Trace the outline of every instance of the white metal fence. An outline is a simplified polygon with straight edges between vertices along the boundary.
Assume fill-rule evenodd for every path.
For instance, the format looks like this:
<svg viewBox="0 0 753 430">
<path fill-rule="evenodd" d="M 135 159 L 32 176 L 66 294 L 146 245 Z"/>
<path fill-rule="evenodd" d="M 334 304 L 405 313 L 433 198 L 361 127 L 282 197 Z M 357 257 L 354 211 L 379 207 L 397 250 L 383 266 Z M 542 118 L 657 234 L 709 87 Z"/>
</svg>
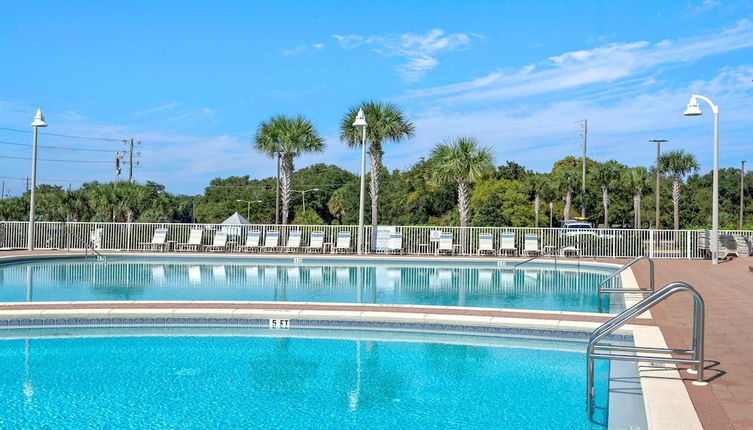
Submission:
<svg viewBox="0 0 753 430">
<path fill-rule="evenodd" d="M 699 239 L 708 231 L 702 230 L 595 229 L 578 230 L 553 228 L 495 227 L 393 226 L 394 232 L 402 234 L 402 247 L 406 254 L 434 254 L 438 244 L 438 231 L 453 234 L 454 252 L 464 255 L 476 254 L 479 247 L 479 233 L 492 233 L 494 249 L 500 249 L 502 233 L 514 233 L 518 255 L 524 250 L 524 237 L 531 234 L 537 237 L 539 249 L 546 253 L 556 252 L 560 247 L 573 246 L 582 257 L 596 257 L 628 258 L 645 255 L 655 258 L 677 258 L 692 259 L 705 257 L 705 250 L 699 248 Z M 228 232 L 229 250 L 245 243 L 247 231 L 261 231 L 263 245 L 266 232 L 275 230 L 280 233 L 280 246 L 286 246 L 288 236 L 291 231 L 302 231 L 301 247 L 309 246 L 311 231 L 321 231 L 325 233 L 325 246 L 328 251 L 336 242 L 338 232 L 347 231 L 351 233 L 351 247 L 355 249 L 358 227 L 353 225 L 258 225 L 184 224 L 157 223 L 35 222 L 35 249 L 83 249 L 86 243 L 93 244 L 92 234 L 96 232 L 100 235 L 96 248 L 103 250 L 121 250 L 128 251 L 142 249 L 142 243 L 150 242 L 157 228 L 168 228 L 167 240 L 173 244 L 187 243 L 191 229 L 203 229 L 202 244 L 211 244 L 216 231 Z M 23 249 L 27 247 L 28 222 L 0 222 L 0 249 Z M 371 252 L 371 227 L 367 226 L 364 233 L 367 252 Z M 719 234 L 734 234 L 753 238 L 753 231 L 723 231 Z"/>
</svg>

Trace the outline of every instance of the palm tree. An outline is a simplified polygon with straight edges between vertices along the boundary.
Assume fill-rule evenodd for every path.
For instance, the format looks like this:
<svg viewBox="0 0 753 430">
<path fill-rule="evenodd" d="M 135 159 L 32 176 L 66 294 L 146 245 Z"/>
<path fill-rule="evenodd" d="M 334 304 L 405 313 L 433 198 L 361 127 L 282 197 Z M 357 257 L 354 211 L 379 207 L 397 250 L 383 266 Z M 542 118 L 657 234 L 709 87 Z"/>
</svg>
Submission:
<svg viewBox="0 0 753 430">
<path fill-rule="evenodd" d="M 629 184 L 633 194 L 634 222 L 634 228 L 642 228 L 641 209 L 641 202 L 643 190 L 649 187 L 651 182 L 647 169 L 644 167 L 634 167 L 636 168 L 629 169 L 626 174 L 626 180 L 625 182 Z"/>
<path fill-rule="evenodd" d="M 298 155 L 309 152 L 322 152 L 324 148 L 324 141 L 318 134 L 311 122 L 303 116 L 289 117 L 282 115 L 276 115 L 265 121 L 261 122 L 257 130 L 254 141 L 255 149 L 271 158 L 280 152 L 281 156 L 281 172 L 282 224 L 288 223 L 291 194 L 291 181 L 294 168 L 293 160 Z"/>
<path fill-rule="evenodd" d="M 602 193 L 602 199 L 604 211 L 604 225 L 607 229 L 609 226 L 609 190 L 615 180 L 619 178 L 620 174 L 619 167 L 616 161 L 611 160 L 604 163 L 598 164 L 594 172 L 594 180 L 600 185 Z"/>
<path fill-rule="evenodd" d="M 112 222 L 116 222 L 116 216 L 117 196 L 115 192 L 115 188 L 113 184 L 102 184 L 98 186 L 90 188 L 89 191 L 88 199 L 93 209 L 99 214 L 103 216 L 107 216 Z"/>
<path fill-rule="evenodd" d="M 672 195 L 674 215 L 674 229 L 679 231 L 679 209 L 680 187 L 682 177 L 691 172 L 695 172 L 699 169 L 699 165 L 694 155 L 687 153 L 683 150 L 674 150 L 666 153 L 660 156 L 659 161 L 662 171 L 669 172 L 672 177 Z"/>
<path fill-rule="evenodd" d="M 367 122 L 366 137 L 369 143 L 370 183 L 372 234 L 372 244 L 376 244 L 376 236 L 378 220 L 378 200 L 383 153 L 382 144 L 387 141 L 398 142 L 414 135 L 414 125 L 407 120 L 401 108 L 391 103 L 385 103 L 373 101 L 367 101 L 358 106 L 351 107 L 346 113 L 340 123 L 340 139 L 350 147 L 360 147 L 362 138 L 362 128 L 352 126 L 359 109 L 362 108 Z"/>
<path fill-rule="evenodd" d="M 469 185 L 483 177 L 485 173 L 493 170 L 493 156 L 490 147 L 480 147 L 477 140 L 472 137 L 460 137 L 453 140 L 448 140 L 438 145 L 433 149 L 429 159 L 432 167 L 432 179 L 439 183 L 447 183 L 456 182 L 458 187 L 458 208 L 461 227 L 467 227 L 469 219 Z"/>
<path fill-rule="evenodd" d="M 558 171 L 555 180 L 556 180 L 557 188 L 564 193 L 564 199 L 563 215 L 565 220 L 570 219 L 570 209 L 574 190 L 578 185 L 580 181 L 580 173 L 574 169 L 570 168 Z"/>
<path fill-rule="evenodd" d="M 548 191 L 549 185 L 549 176 L 545 174 L 536 174 L 528 178 L 527 183 L 529 190 L 534 194 L 535 227 L 539 227 L 539 219 L 542 195 Z"/>
</svg>

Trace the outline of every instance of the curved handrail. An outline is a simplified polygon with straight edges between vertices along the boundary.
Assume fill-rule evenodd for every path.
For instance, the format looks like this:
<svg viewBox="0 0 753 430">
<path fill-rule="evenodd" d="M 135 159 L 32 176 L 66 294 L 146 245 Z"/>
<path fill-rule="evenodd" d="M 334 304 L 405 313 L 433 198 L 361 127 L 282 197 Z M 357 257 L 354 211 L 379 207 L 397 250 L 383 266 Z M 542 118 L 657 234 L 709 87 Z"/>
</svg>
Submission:
<svg viewBox="0 0 753 430">
<path fill-rule="evenodd" d="M 80 237 L 68 229 L 66 224 L 64 227 L 67 233 L 72 237 L 77 240 L 84 245 L 85 255 L 87 255 L 89 248 L 96 255 L 98 260 L 107 261 L 106 257 L 98 251 L 92 246 L 90 242 Z"/>
<path fill-rule="evenodd" d="M 602 280 L 597 287 L 597 293 L 598 311 L 602 312 L 602 293 L 617 293 L 640 292 L 648 292 L 653 293 L 655 289 L 654 262 L 652 258 L 644 255 L 636 257 Z M 633 288 L 607 288 L 603 286 L 607 283 L 611 281 L 624 271 L 639 261 L 644 259 L 647 260 L 649 265 L 649 289 Z"/>
<path fill-rule="evenodd" d="M 552 253 L 546 254 L 541 253 L 521 262 L 514 265 L 513 268 L 514 269 L 521 265 L 525 264 L 541 257 L 550 256 L 554 256 L 556 262 L 557 253 L 563 249 L 574 246 L 579 246 L 582 244 L 586 244 L 594 241 L 601 238 L 597 237 L 592 237 L 587 240 L 583 241 L 577 241 L 573 244 L 563 245 L 552 250 L 553 254 Z"/>
<path fill-rule="evenodd" d="M 592 332 L 587 348 L 587 409 L 590 416 L 593 409 L 594 383 L 594 358 L 618 359 L 640 361 L 654 361 L 695 364 L 696 379 L 695 383 L 704 384 L 703 376 L 704 350 L 704 328 L 705 312 L 703 299 L 696 289 L 684 282 L 672 282 L 607 321 Z M 664 348 L 614 347 L 615 350 L 625 351 L 637 353 L 660 352 L 691 355 L 692 359 L 658 357 L 633 356 L 621 354 L 594 354 L 597 347 L 610 348 L 610 346 L 599 346 L 597 343 L 633 319 L 675 293 L 688 291 L 693 297 L 693 320 L 692 345 L 689 350 L 680 350 Z"/>
</svg>

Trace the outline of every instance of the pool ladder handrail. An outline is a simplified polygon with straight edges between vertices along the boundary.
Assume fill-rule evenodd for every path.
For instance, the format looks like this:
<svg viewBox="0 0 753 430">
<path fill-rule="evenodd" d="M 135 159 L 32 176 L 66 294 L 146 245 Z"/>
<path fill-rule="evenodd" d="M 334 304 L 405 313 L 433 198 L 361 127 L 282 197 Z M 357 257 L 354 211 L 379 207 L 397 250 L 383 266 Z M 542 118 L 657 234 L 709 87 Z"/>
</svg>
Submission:
<svg viewBox="0 0 753 430">
<path fill-rule="evenodd" d="M 602 312 L 602 294 L 622 294 L 634 292 L 644 293 L 647 292 L 652 293 L 655 291 L 654 260 L 646 255 L 642 256 L 636 257 L 624 265 L 604 279 L 598 284 L 597 290 L 598 312 Z M 606 287 L 605 284 L 614 279 L 620 274 L 634 264 L 642 260 L 646 260 L 649 265 L 649 289 L 635 288 L 618 288 Z"/>
<path fill-rule="evenodd" d="M 587 349 L 587 388 L 586 392 L 587 412 L 590 420 L 593 416 L 594 402 L 594 359 L 600 359 L 664 363 L 687 364 L 693 365 L 694 369 L 687 369 L 688 373 L 697 374 L 693 385 L 707 385 L 703 375 L 704 367 L 704 325 L 705 315 L 703 298 L 696 289 L 687 283 L 678 281 L 670 283 L 607 321 L 593 331 L 590 337 Z M 676 293 L 685 291 L 693 296 L 693 321 L 692 344 L 690 350 L 665 348 L 644 347 L 609 345 L 601 345 L 599 342 L 636 317 Z M 619 351 L 627 353 L 641 353 L 670 354 L 691 356 L 691 358 L 680 358 L 662 356 L 619 354 L 612 353 L 612 351 Z M 596 352 L 597 348 L 607 350 L 611 352 Z"/>
<path fill-rule="evenodd" d="M 105 256 L 95 249 L 93 245 L 89 242 L 69 230 L 68 231 L 69 235 L 84 245 L 85 253 L 85 259 L 88 258 L 88 252 L 89 248 L 97 257 L 97 261 L 101 261 L 106 262 L 107 260 L 106 256 Z"/>
<path fill-rule="evenodd" d="M 519 266 L 542 257 L 549 257 L 553 256 L 555 259 L 555 264 L 556 264 L 559 251 L 569 247 L 578 246 L 578 247 L 582 244 L 586 244 L 594 241 L 598 238 L 593 237 L 583 241 L 578 241 L 573 244 L 563 245 L 559 247 L 550 250 L 550 253 L 544 254 L 545 253 L 540 253 L 528 259 L 517 263 L 513 266 L 513 270 Z"/>
</svg>

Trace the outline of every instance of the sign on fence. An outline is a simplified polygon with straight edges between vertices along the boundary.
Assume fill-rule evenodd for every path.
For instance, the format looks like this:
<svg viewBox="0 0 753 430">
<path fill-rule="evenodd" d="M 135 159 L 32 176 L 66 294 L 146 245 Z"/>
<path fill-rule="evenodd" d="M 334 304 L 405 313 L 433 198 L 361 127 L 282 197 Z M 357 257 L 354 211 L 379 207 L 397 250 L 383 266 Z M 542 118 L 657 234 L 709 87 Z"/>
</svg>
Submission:
<svg viewBox="0 0 753 430">
<path fill-rule="evenodd" d="M 377 230 L 376 251 L 385 251 L 389 249 L 389 241 L 390 235 L 396 232 L 396 228 L 393 226 L 377 226 Z"/>
</svg>

